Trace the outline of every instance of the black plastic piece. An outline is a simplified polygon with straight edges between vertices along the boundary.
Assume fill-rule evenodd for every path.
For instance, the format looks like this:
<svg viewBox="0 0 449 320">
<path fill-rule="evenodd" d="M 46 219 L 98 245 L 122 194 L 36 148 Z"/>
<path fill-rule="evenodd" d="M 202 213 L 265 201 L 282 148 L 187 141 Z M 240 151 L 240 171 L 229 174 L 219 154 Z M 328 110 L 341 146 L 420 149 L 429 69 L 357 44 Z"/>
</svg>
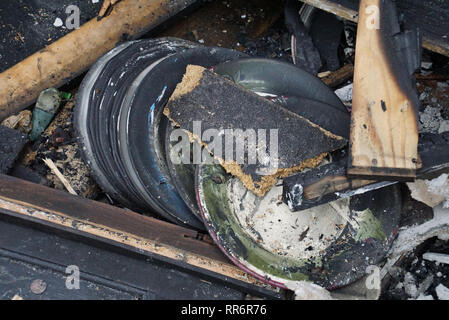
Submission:
<svg viewBox="0 0 449 320">
<path fill-rule="evenodd" d="M 4 126 L 0 126 L 0 173 L 4 174 L 9 172 L 13 166 L 15 161 L 19 155 L 27 141 L 28 141 L 28 137 L 24 134 L 16 130 L 11 129 Z"/>
</svg>

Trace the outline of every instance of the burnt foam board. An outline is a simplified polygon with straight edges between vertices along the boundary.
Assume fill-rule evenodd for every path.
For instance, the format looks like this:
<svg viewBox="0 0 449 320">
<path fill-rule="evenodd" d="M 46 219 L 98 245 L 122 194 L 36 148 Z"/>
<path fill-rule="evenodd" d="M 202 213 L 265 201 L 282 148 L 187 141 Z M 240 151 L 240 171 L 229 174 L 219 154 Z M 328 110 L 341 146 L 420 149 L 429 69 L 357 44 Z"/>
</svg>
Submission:
<svg viewBox="0 0 449 320">
<path fill-rule="evenodd" d="M 188 132 L 191 139 L 198 142 L 214 155 L 215 160 L 223 166 L 227 172 L 239 178 L 247 188 L 257 195 L 262 196 L 281 178 L 302 170 L 308 168 L 314 167 L 321 163 L 327 153 L 344 147 L 347 143 L 346 139 L 331 133 L 306 119 L 250 91 L 235 84 L 231 81 L 199 66 L 189 65 L 181 83 L 177 87 L 164 110 L 164 114 L 177 126 Z M 219 143 L 212 141 L 203 141 L 203 133 L 209 130 L 216 130 L 225 136 Z M 229 129 L 236 133 L 240 130 L 241 135 L 237 134 L 233 137 L 241 137 L 232 140 L 233 148 L 229 152 L 229 141 L 227 135 Z M 263 155 L 271 157 L 268 162 L 257 154 L 256 162 L 247 156 L 256 149 Z M 236 152 L 238 141 L 245 142 L 244 155 Z M 253 130 L 257 137 L 257 142 L 244 134 Z M 201 121 L 201 132 L 196 132 L 193 127 L 196 121 Z M 270 141 L 273 130 L 277 130 L 277 140 Z M 271 152 L 273 143 L 277 144 L 277 156 Z M 259 142 L 265 136 L 266 144 Z M 261 129 L 265 130 L 262 136 L 258 133 Z"/>
</svg>

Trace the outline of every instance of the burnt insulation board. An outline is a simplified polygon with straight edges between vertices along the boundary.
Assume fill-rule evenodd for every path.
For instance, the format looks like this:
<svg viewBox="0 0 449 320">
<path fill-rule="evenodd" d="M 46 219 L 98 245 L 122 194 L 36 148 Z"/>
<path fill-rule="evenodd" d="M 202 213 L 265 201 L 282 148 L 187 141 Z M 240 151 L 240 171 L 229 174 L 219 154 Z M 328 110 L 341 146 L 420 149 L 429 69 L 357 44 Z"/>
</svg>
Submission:
<svg viewBox="0 0 449 320">
<path fill-rule="evenodd" d="M 347 140 L 331 133 L 306 119 L 258 95 L 235 84 L 231 81 L 199 66 L 189 65 L 181 83 L 179 83 L 164 111 L 165 115 L 176 125 L 189 132 L 191 137 L 205 146 L 228 172 L 236 176 L 243 182 L 245 186 L 257 195 L 262 196 L 277 182 L 277 178 L 289 175 L 304 168 L 317 166 L 324 158 L 327 153 L 342 148 L 347 144 Z M 224 133 L 224 138 L 217 142 L 215 138 L 208 140 L 205 134 L 209 129 Z M 201 121 L 201 132 L 195 132 L 194 123 Z M 244 144 L 244 152 L 237 153 L 238 148 Z M 273 154 L 273 144 L 277 144 L 277 154 Z M 275 131 L 278 137 L 271 140 Z M 254 133 L 255 139 L 250 137 L 250 132 Z M 232 128 L 231 140 L 227 140 L 230 134 Z M 269 164 L 265 159 L 267 155 Z M 231 143 L 233 147 L 229 151 Z"/>
<path fill-rule="evenodd" d="M 6 174 L 13 166 L 15 161 L 23 148 L 25 144 L 28 140 L 27 136 L 18 131 L 2 126 L 0 126 L 0 174 Z"/>
</svg>

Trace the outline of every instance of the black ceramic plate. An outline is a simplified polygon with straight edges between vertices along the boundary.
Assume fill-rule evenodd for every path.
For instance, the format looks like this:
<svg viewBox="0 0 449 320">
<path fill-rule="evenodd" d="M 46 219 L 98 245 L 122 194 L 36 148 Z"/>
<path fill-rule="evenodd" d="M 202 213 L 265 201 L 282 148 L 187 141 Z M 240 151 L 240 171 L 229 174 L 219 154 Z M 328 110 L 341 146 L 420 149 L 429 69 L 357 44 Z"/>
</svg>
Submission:
<svg viewBox="0 0 449 320">
<path fill-rule="evenodd" d="M 127 42 L 113 49 L 99 59 L 91 68 L 81 83 L 77 98 L 74 115 L 74 124 L 77 131 L 77 135 L 82 155 L 92 174 L 102 190 L 118 201 L 131 207 L 133 202 L 129 202 L 128 197 L 124 196 L 118 191 L 116 186 L 107 175 L 102 168 L 101 160 L 99 158 L 91 137 L 92 137 L 90 124 L 91 118 L 91 110 L 96 107 L 97 102 L 100 98 L 99 92 L 95 91 L 95 85 L 106 63 L 128 47 L 137 42 Z"/>
<path fill-rule="evenodd" d="M 221 48 L 197 47 L 166 57 L 140 74 L 133 83 L 123 99 L 119 123 L 120 154 L 124 155 L 124 161 L 129 174 L 136 174 L 138 178 L 135 183 L 143 194 L 149 194 L 161 209 L 160 213 L 171 215 L 180 222 L 200 229 L 204 228 L 202 221 L 196 217 L 182 199 L 173 185 L 167 168 L 164 143 L 165 131 L 168 125 L 168 120 L 162 116 L 163 108 L 177 85 L 182 79 L 188 64 L 200 65 L 208 68 L 223 62 L 239 58 L 245 56 L 237 51 Z"/>
<path fill-rule="evenodd" d="M 126 43 L 113 50 L 97 61 L 83 81 L 78 97 L 75 115 L 75 123 L 84 157 L 101 188 L 107 193 L 120 202 L 131 208 L 146 212 L 152 212 L 159 204 L 155 201 L 146 201 L 148 197 L 143 196 L 135 186 L 126 169 L 119 151 L 117 134 L 118 120 L 123 98 L 134 79 L 147 67 L 167 56 L 177 52 L 195 47 L 197 45 L 187 41 L 171 38 L 145 40 Z M 178 222 L 171 214 L 164 217 Z"/>
<path fill-rule="evenodd" d="M 99 151 L 105 153 L 104 157 L 105 167 L 109 169 L 109 176 L 118 176 L 122 177 L 121 187 L 123 192 L 133 192 L 139 199 L 139 194 L 136 190 L 131 181 L 123 164 L 123 160 L 119 151 L 117 130 L 118 126 L 118 122 L 122 101 L 131 83 L 140 73 L 144 69 L 149 65 L 168 55 L 184 50 L 195 47 L 197 45 L 180 39 L 165 38 L 160 39 L 148 40 L 144 42 L 151 42 L 152 46 L 134 46 L 133 50 L 125 50 L 120 53 L 120 62 L 122 66 L 118 68 L 112 64 L 109 65 L 111 74 L 107 86 L 103 92 L 103 99 L 100 106 L 100 113 L 98 127 L 99 145 Z M 109 139 L 104 139 L 104 137 L 109 137 Z"/>
</svg>

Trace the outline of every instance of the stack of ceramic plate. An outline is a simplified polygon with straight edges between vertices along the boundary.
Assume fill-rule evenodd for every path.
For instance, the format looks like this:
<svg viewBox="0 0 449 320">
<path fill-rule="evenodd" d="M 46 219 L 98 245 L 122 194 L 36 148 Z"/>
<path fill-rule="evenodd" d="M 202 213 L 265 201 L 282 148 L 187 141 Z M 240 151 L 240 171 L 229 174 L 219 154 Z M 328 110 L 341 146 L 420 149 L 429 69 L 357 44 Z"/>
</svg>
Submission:
<svg viewBox="0 0 449 320">
<path fill-rule="evenodd" d="M 197 64 L 206 67 L 211 67 L 223 62 L 242 57 L 242 53 L 222 48 L 208 48 L 178 39 L 164 38 L 127 42 L 115 48 L 98 60 L 84 79 L 78 95 L 75 116 L 75 123 L 84 157 L 99 185 L 106 193 L 124 205 L 139 212 L 149 213 L 154 212 L 171 221 L 204 230 L 203 223 L 191 211 L 178 194 L 170 179 L 166 164 L 165 151 L 159 137 L 165 137 L 164 132 L 168 122 L 162 115 L 163 106 L 182 77 L 188 64 Z"/>
<path fill-rule="evenodd" d="M 345 107 L 334 93 L 317 78 L 291 64 L 267 59 L 249 58 L 243 54 L 229 49 L 207 47 L 178 39 L 165 38 L 130 42 L 122 44 L 99 59 L 86 76 L 81 86 L 75 111 L 75 122 L 84 158 L 102 190 L 122 205 L 142 213 L 156 213 L 167 220 L 201 230 L 207 229 L 220 247 L 236 264 L 264 281 L 283 287 L 290 281 L 309 279 L 325 286 L 341 286 L 359 278 L 367 264 L 374 263 L 384 255 L 391 241 L 399 196 L 395 186 L 388 191 L 376 191 L 344 201 L 328 204 L 298 213 L 290 213 L 287 206 L 278 200 L 282 188 L 275 187 L 263 198 L 259 199 L 243 188 L 237 179 L 226 174 L 220 166 L 184 164 L 172 160 L 180 156 L 171 137 L 174 127 L 163 114 L 164 107 L 177 85 L 182 79 L 188 64 L 204 66 L 248 89 L 267 97 L 335 134 L 348 138 L 350 117 Z M 356 272 L 348 268 L 343 262 L 349 258 L 352 251 L 358 253 Z M 358 239 L 371 239 L 373 234 L 379 238 L 366 247 Z M 357 236 L 356 224 L 360 224 L 369 231 Z M 371 225 L 379 228 L 371 232 Z M 330 221 L 336 225 L 325 225 Z M 364 214 L 366 208 L 371 214 Z"/>
</svg>

